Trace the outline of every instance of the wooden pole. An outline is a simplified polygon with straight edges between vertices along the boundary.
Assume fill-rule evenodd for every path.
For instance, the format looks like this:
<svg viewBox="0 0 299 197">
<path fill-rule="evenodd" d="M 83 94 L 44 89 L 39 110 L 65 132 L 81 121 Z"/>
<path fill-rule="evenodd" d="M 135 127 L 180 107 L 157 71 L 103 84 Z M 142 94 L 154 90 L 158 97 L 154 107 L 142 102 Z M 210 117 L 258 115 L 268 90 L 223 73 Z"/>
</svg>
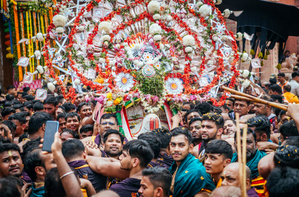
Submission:
<svg viewBox="0 0 299 197">
<path fill-rule="evenodd" d="M 239 115 L 238 113 L 234 114 L 236 115 L 237 133 L 237 153 L 238 157 L 239 169 L 239 175 L 240 183 L 242 183 L 243 177 L 242 163 L 241 152 L 241 148 L 240 131 L 240 127 L 239 123 L 240 123 L 239 119 Z M 241 184 L 241 191 L 243 191 L 243 190 L 242 187 L 243 189 L 243 184 Z M 247 196 L 243 196 L 243 192 L 242 193 L 242 197 L 246 197 Z"/>
<path fill-rule="evenodd" d="M 241 187 L 242 195 L 242 197 L 246 197 L 247 196 L 246 185 L 246 177 L 247 179 L 246 170 L 246 162 L 247 164 L 246 160 L 247 138 L 247 124 L 245 124 L 245 126 L 243 130 L 243 134 L 242 147 L 242 175 L 243 175 L 241 184 L 242 184 L 243 187 Z M 240 165 L 239 167 L 241 167 Z"/>
<path fill-rule="evenodd" d="M 258 98 L 255 97 L 247 94 L 243 93 L 240 92 L 223 86 L 222 89 L 229 92 L 234 94 L 240 96 L 239 99 L 247 100 L 248 98 L 251 99 L 250 101 L 261 103 L 272 106 L 273 107 L 278 108 L 282 110 L 287 111 L 288 108 L 287 105 L 279 104 L 280 103 L 271 102 Z M 241 98 L 243 97 L 246 97 L 246 99 Z M 232 96 L 235 97 L 237 100 L 236 96 Z"/>
</svg>

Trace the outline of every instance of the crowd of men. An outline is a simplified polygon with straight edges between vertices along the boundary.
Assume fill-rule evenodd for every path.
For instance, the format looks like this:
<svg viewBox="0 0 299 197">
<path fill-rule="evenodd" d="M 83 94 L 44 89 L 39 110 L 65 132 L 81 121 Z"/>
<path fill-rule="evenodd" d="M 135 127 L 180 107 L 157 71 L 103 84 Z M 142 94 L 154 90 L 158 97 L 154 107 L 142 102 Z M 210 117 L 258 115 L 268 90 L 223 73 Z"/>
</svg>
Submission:
<svg viewBox="0 0 299 197">
<path fill-rule="evenodd" d="M 246 190 L 249 197 L 268 196 L 272 197 L 285 196 L 291 197 L 299 195 L 299 140 L 299 105 L 293 104 L 299 87 L 299 75 L 296 71 L 292 75 L 292 81 L 287 82 L 283 73 L 278 74 L 279 83 L 273 82 L 274 78 L 269 79 L 272 84 L 260 88 L 264 91 L 262 98 L 266 100 L 281 103 L 288 102 L 288 111 L 283 111 L 264 104 L 228 98 L 225 104 L 220 108 L 213 106 L 209 101 L 203 102 L 187 102 L 183 103 L 179 112 L 172 117 L 171 128 L 160 128 L 140 134 L 137 139 L 129 141 L 119 131 L 119 124 L 116 114 L 105 112 L 97 123 L 93 117 L 97 101 L 78 93 L 73 104 L 57 92 L 48 92 L 47 98 L 42 101 L 36 99 L 35 91 L 29 88 L 16 89 L 12 86 L 8 86 L 6 95 L 1 94 L 0 153 L 0 196 L 11 197 L 66 197 L 98 196 L 109 197 L 133 197 L 137 196 L 150 197 L 204 197 L 211 196 L 216 197 L 241 196 L 241 184 L 236 142 L 236 113 L 240 116 L 240 125 L 241 141 L 246 141 L 246 180 Z M 55 139 L 50 152 L 42 151 L 46 123 L 49 119 L 59 121 L 59 130 L 55 135 Z M 254 87 L 250 86 L 243 91 L 258 97 Z M 242 136 L 245 125 L 248 126 L 246 140 Z"/>
</svg>

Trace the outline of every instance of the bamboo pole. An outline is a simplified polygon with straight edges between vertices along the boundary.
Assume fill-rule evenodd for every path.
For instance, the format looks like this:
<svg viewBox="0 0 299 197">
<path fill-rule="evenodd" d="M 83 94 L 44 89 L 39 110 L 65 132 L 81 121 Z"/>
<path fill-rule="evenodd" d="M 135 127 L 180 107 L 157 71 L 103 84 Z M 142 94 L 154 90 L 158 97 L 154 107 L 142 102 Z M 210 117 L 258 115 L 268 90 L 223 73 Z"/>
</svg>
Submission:
<svg viewBox="0 0 299 197">
<path fill-rule="evenodd" d="M 239 169 L 239 177 L 240 183 L 242 183 L 243 177 L 242 172 L 243 174 L 242 165 L 243 167 L 242 163 L 241 152 L 241 148 L 240 131 L 239 119 L 239 115 L 237 112 L 236 116 L 237 132 L 237 153 L 238 157 Z M 241 191 L 243 191 L 243 190 L 242 187 L 243 189 L 243 184 L 241 184 Z M 242 197 L 246 197 L 247 196 L 243 196 L 243 192 L 242 193 Z M 243 139 L 244 141 L 244 138 Z"/>
<path fill-rule="evenodd" d="M 243 187 L 241 187 L 242 193 L 242 197 L 246 197 L 247 196 L 246 185 L 246 181 L 247 177 L 246 172 L 246 153 L 247 145 L 246 147 L 247 141 L 247 124 L 245 124 L 245 126 L 243 130 L 243 134 L 242 147 L 242 175 L 243 175 L 241 184 L 242 184 Z M 239 167 L 241 167 L 240 165 Z"/>
<path fill-rule="evenodd" d="M 241 98 L 244 97 L 246 97 L 246 100 L 264 104 L 277 108 L 281 109 L 282 110 L 287 111 L 288 108 L 287 105 L 279 104 L 280 103 L 271 102 L 258 98 L 255 97 L 247 94 L 243 93 L 240 92 L 223 86 L 222 89 L 231 93 L 235 94 L 241 97 L 238 97 L 238 98 L 245 100 L 245 99 Z M 251 100 L 248 100 L 249 99 Z"/>
</svg>

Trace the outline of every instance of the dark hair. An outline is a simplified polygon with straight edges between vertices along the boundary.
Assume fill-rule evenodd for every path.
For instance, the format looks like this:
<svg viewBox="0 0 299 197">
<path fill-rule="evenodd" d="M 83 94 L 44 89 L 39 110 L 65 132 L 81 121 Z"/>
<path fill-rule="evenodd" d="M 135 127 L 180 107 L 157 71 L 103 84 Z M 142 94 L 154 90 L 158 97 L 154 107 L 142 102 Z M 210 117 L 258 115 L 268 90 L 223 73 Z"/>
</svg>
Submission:
<svg viewBox="0 0 299 197">
<path fill-rule="evenodd" d="M 138 136 L 138 139 L 145 140 L 150 146 L 154 154 L 154 159 L 158 158 L 161 148 L 161 141 L 158 137 L 154 132 L 145 132 L 147 133 L 143 133 Z"/>
<path fill-rule="evenodd" d="M 80 134 L 90 131 L 94 132 L 93 131 L 94 126 L 90 124 L 86 125 L 85 125 L 80 128 Z"/>
<path fill-rule="evenodd" d="M 171 137 L 174 137 L 180 135 L 185 135 L 185 136 L 187 139 L 189 144 L 191 144 L 193 140 L 193 138 L 191 134 L 187 128 L 183 127 L 177 127 L 171 130 Z"/>
<path fill-rule="evenodd" d="M 76 108 L 76 106 L 74 104 L 70 103 L 65 103 L 62 105 L 65 109 L 65 112 L 68 113 L 72 110 L 75 110 Z"/>
<path fill-rule="evenodd" d="M 12 102 L 13 106 L 15 104 L 21 104 L 21 102 L 16 99 L 12 100 Z"/>
<path fill-rule="evenodd" d="M 290 92 L 291 90 L 291 86 L 287 84 L 287 85 L 284 86 L 284 91 L 286 92 Z"/>
<path fill-rule="evenodd" d="M 256 142 L 256 133 L 252 130 L 249 128 L 247 130 L 247 135 L 252 134 L 254 138 L 254 142 Z M 243 129 L 240 129 L 240 136 L 244 135 L 243 134 Z M 236 131 L 234 138 L 236 142 L 236 140 L 237 132 Z"/>
<path fill-rule="evenodd" d="M 218 154 L 219 154 L 223 155 L 224 159 L 232 159 L 233 151 L 231 145 L 227 142 L 224 140 L 216 139 L 208 142 L 205 149 L 205 153 Z"/>
<path fill-rule="evenodd" d="M 199 110 L 201 114 L 205 114 L 211 112 L 212 110 L 212 106 L 207 102 L 203 102 L 198 104 L 195 106 L 195 109 Z"/>
<path fill-rule="evenodd" d="M 14 98 L 14 96 L 10 94 L 7 94 L 6 97 L 7 102 L 8 101 L 12 101 Z"/>
<path fill-rule="evenodd" d="M 22 196 L 18 185 L 14 184 L 12 184 L 12 181 L 7 177 L 5 178 L 1 178 L 0 181 L 0 196 L 3 197 L 20 197 Z"/>
<path fill-rule="evenodd" d="M 2 110 L 1 114 L 3 118 L 4 117 L 12 113 L 15 113 L 15 109 L 11 107 L 6 107 Z"/>
<path fill-rule="evenodd" d="M 24 133 L 19 137 L 18 141 L 19 143 L 23 141 L 24 139 L 28 138 L 28 133 L 24 132 L 26 133 Z"/>
<path fill-rule="evenodd" d="M 29 125 L 28 132 L 29 135 L 35 134 L 43 125 L 44 123 L 45 125 L 46 121 L 53 120 L 53 117 L 47 113 L 45 112 L 35 112 L 31 117 L 29 121 Z"/>
<path fill-rule="evenodd" d="M 188 115 L 194 112 L 198 113 L 200 117 L 201 116 L 202 116 L 201 112 L 197 109 L 195 108 L 196 109 L 191 109 L 187 111 L 184 117 L 184 122 L 187 122 L 187 119 Z"/>
<path fill-rule="evenodd" d="M 271 95 L 271 97 L 272 101 L 276 101 L 276 100 L 280 103 L 284 102 L 283 101 L 283 97 L 280 95 Z"/>
<path fill-rule="evenodd" d="M 66 113 L 60 113 L 57 117 L 57 121 L 61 118 L 65 118 L 66 117 Z"/>
<path fill-rule="evenodd" d="M 59 176 L 58 169 L 56 168 L 51 168 L 47 173 L 45 179 L 45 184 L 44 189 L 45 187 L 45 192 L 44 196 L 47 197 L 65 197 L 66 195 L 64 188 L 60 179 L 60 174 Z"/>
<path fill-rule="evenodd" d="M 276 76 L 285 77 L 285 73 L 278 73 L 278 75 Z"/>
<path fill-rule="evenodd" d="M 11 131 L 13 137 L 14 137 L 16 129 L 16 124 L 13 122 L 9 120 L 5 120 L 4 122 L 3 120 L 3 124 L 5 124 Z"/>
<path fill-rule="evenodd" d="M 124 140 L 124 136 L 118 131 L 113 129 L 109 129 L 108 131 L 107 129 L 107 133 L 106 131 L 103 137 L 103 142 L 105 143 L 107 140 L 109 135 L 112 134 L 116 134 L 120 136 L 121 142 L 122 144 Z"/>
<path fill-rule="evenodd" d="M 44 165 L 40 157 L 41 149 L 37 149 L 33 151 L 28 153 L 26 156 L 26 158 L 24 164 L 24 169 L 26 173 L 27 173 L 31 180 L 35 182 L 37 177 L 36 175 L 35 168 L 36 166 L 40 166 L 44 167 Z"/>
<path fill-rule="evenodd" d="M 292 74 L 292 78 L 296 78 L 295 77 L 299 76 L 299 73 L 297 72 L 293 72 Z"/>
<path fill-rule="evenodd" d="M 118 126 L 118 123 L 116 115 L 113 113 L 106 113 L 108 114 L 103 114 L 100 119 L 100 123 L 101 123 L 103 119 L 109 119 L 113 117 L 114 118 L 115 118 L 116 123 Z"/>
<path fill-rule="evenodd" d="M 39 102 L 35 102 L 37 103 L 34 103 L 33 107 L 33 111 L 36 111 L 34 112 L 39 111 L 40 111 L 44 109 L 43 103 Z"/>
<path fill-rule="evenodd" d="M 228 100 L 232 102 L 233 102 L 233 106 L 235 102 L 234 98 L 228 98 L 225 100 Z"/>
<path fill-rule="evenodd" d="M 57 103 L 58 104 L 62 104 L 62 103 L 64 99 L 63 95 L 59 95 L 56 97 Z M 65 111 L 65 108 L 64 109 Z"/>
<path fill-rule="evenodd" d="M 274 158 L 275 166 L 287 166 L 299 169 L 299 153 L 298 149 L 299 149 L 297 146 L 287 145 L 282 146 L 278 147 L 275 153 Z"/>
<path fill-rule="evenodd" d="M 264 115 L 258 115 L 256 116 L 251 118 L 247 120 L 247 123 L 248 127 L 255 127 L 255 132 L 260 134 L 261 136 L 264 132 L 269 140 L 270 139 L 271 129 L 271 124 L 268 118 Z"/>
<path fill-rule="evenodd" d="M 11 150 L 18 151 L 20 154 L 20 147 L 19 149 L 18 145 L 11 143 L 0 143 L 0 153 L 1 153 Z"/>
<path fill-rule="evenodd" d="M 161 167 L 155 167 L 153 168 L 149 168 L 142 171 L 142 176 L 144 176 L 148 177 L 151 183 L 152 185 L 153 183 L 154 189 L 161 187 L 163 190 L 164 195 L 167 196 L 171 185 L 172 176 L 170 172 L 166 169 Z"/>
<path fill-rule="evenodd" d="M 7 86 L 7 91 L 11 90 L 9 89 L 14 89 L 16 87 L 12 85 L 8 85 L 10 86 Z"/>
<path fill-rule="evenodd" d="M 132 140 L 127 143 L 123 146 L 123 151 L 127 151 L 132 158 L 138 158 L 140 162 L 140 166 L 144 168 L 146 167 L 149 162 L 153 159 L 154 154 L 148 143 L 146 141 L 138 139 L 139 140 Z"/>
<path fill-rule="evenodd" d="M 283 137 L 285 139 L 289 137 L 290 136 L 299 136 L 299 134 L 296 126 L 294 120 L 293 120 L 286 122 L 280 126 L 279 131 Z"/>
<path fill-rule="evenodd" d="M 276 84 L 274 84 L 270 86 L 269 89 L 269 90 L 273 90 L 271 91 L 276 92 L 281 95 L 282 94 L 282 90 L 280 86 Z"/>
<path fill-rule="evenodd" d="M 87 105 L 90 106 L 90 104 L 86 102 L 83 102 L 79 104 L 77 108 L 77 112 L 76 110 L 77 113 L 81 111 L 79 110 L 81 110 L 83 106 Z"/>
<path fill-rule="evenodd" d="M 183 102 L 183 105 L 189 105 L 191 110 L 192 109 L 195 107 L 194 103 L 190 102 Z"/>
<path fill-rule="evenodd" d="M 23 160 L 25 161 L 27 154 L 28 154 L 34 150 L 36 149 L 40 149 L 39 145 L 42 144 L 41 139 L 41 137 L 36 138 L 38 139 L 34 139 L 29 141 L 23 145 Z"/>
<path fill-rule="evenodd" d="M 9 120 L 18 120 L 21 124 L 25 124 L 26 123 L 26 119 L 20 111 L 19 113 L 15 113 L 10 116 L 9 115 Z"/>
<path fill-rule="evenodd" d="M 298 178 L 299 174 L 299 170 L 297 169 L 286 166 L 282 167 L 277 167 L 272 170 L 268 178 L 267 177 L 267 181 L 266 185 L 269 192 L 269 196 L 274 197 L 279 197 L 284 196 L 293 197 L 298 196 L 299 190 L 299 180 Z"/>
<path fill-rule="evenodd" d="M 32 109 L 33 109 L 33 105 L 31 101 L 27 101 L 23 103 L 24 107 L 28 108 L 29 110 Z"/>
<path fill-rule="evenodd" d="M 3 106 L 6 107 L 12 107 L 12 101 L 6 101 Z"/>
<path fill-rule="evenodd" d="M 152 132 L 155 132 L 158 137 L 161 141 L 161 148 L 166 149 L 168 147 L 171 140 L 171 132 L 167 129 L 163 127 L 161 128 L 160 128 L 152 130 Z"/>
<path fill-rule="evenodd" d="M 50 104 L 55 106 L 56 108 L 57 102 L 57 101 L 55 97 L 53 96 L 49 96 L 44 100 L 44 104 Z"/>
<path fill-rule="evenodd" d="M 277 79 L 274 77 L 275 78 L 271 78 L 269 79 L 270 85 L 270 86 L 276 84 L 277 83 Z"/>
<path fill-rule="evenodd" d="M 12 106 L 14 107 L 13 108 L 15 109 L 19 109 L 23 107 L 23 104 L 16 104 Z"/>
<path fill-rule="evenodd" d="M 69 139 L 62 143 L 62 153 L 64 157 L 68 160 L 78 157 L 82 155 L 85 149 L 85 148 L 82 142 L 78 139 Z"/>
<path fill-rule="evenodd" d="M 64 128 L 60 134 L 60 136 L 64 133 L 68 133 L 72 135 L 74 139 L 79 139 L 80 137 L 78 133 L 77 132 L 70 129 L 65 128 L 65 130 Z"/>
<path fill-rule="evenodd" d="M 58 106 L 58 108 L 60 108 L 65 112 L 66 111 L 65 108 L 65 106 L 64 108 L 62 105 Z"/>
<path fill-rule="evenodd" d="M 217 129 L 222 128 L 223 128 L 224 124 L 224 120 L 221 114 L 220 114 L 213 112 L 209 112 L 211 113 L 204 114 L 202 118 L 202 120 L 209 120 L 214 121 L 217 127 Z"/>
<path fill-rule="evenodd" d="M 34 96 L 30 95 L 27 95 L 23 97 L 28 101 L 31 101 L 35 99 Z"/>
<path fill-rule="evenodd" d="M 299 136 L 289 136 L 284 142 L 285 145 L 289 145 L 296 146 L 299 148 Z"/>
<path fill-rule="evenodd" d="M 202 121 L 202 119 L 198 117 L 194 117 L 196 118 L 192 118 L 189 123 L 189 128 L 191 124 L 197 121 Z"/>
<path fill-rule="evenodd" d="M 23 90 L 23 92 L 28 92 L 30 89 L 30 87 L 24 87 Z"/>
<path fill-rule="evenodd" d="M 80 116 L 75 112 L 70 112 L 66 114 L 65 118 L 66 120 L 71 117 L 77 117 L 79 122 L 80 122 Z"/>
</svg>

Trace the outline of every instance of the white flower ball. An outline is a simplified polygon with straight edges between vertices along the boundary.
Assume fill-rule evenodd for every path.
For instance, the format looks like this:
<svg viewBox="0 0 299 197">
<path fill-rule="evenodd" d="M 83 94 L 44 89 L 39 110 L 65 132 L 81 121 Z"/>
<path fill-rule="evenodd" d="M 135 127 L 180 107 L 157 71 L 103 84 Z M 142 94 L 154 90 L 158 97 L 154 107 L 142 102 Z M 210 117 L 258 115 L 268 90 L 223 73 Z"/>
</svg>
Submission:
<svg viewBox="0 0 299 197">
<path fill-rule="evenodd" d="M 38 59 L 40 59 L 41 55 L 41 52 L 38 50 L 37 49 L 34 53 L 35 57 Z"/>
<path fill-rule="evenodd" d="M 79 85 L 81 81 L 79 80 L 81 79 L 76 78 L 78 79 L 75 79 L 74 83 L 75 85 Z"/>
<path fill-rule="evenodd" d="M 230 16 L 231 12 L 229 9 L 225 9 L 223 12 L 223 16 L 227 18 Z"/>
<path fill-rule="evenodd" d="M 112 38 L 108 35 L 106 35 L 102 36 L 103 43 L 105 41 L 108 41 Z"/>
<path fill-rule="evenodd" d="M 155 12 L 160 10 L 160 3 L 157 1 L 154 0 L 152 1 L 148 4 L 148 9 L 150 14 L 156 13 Z"/>
<path fill-rule="evenodd" d="M 186 53 L 189 53 L 193 51 L 192 47 L 186 47 L 185 50 Z"/>
<path fill-rule="evenodd" d="M 151 25 L 149 31 L 150 29 L 150 34 L 155 35 L 156 34 L 160 34 L 162 32 L 162 28 L 157 24 L 156 23 Z"/>
<path fill-rule="evenodd" d="M 209 65 L 213 65 L 214 64 L 213 60 L 210 60 L 206 63 Z"/>
<path fill-rule="evenodd" d="M 83 31 L 85 29 L 84 26 L 80 26 L 79 29 L 79 31 Z"/>
<path fill-rule="evenodd" d="M 162 35 L 155 35 L 154 38 L 155 41 L 160 41 L 162 37 L 160 36 Z"/>
<path fill-rule="evenodd" d="M 62 27 L 66 24 L 67 20 L 67 17 L 66 17 L 62 15 L 58 15 L 60 14 L 56 15 L 53 17 L 53 24 L 57 27 Z"/>
<path fill-rule="evenodd" d="M 105 63 L 105 59 L 104 58 L 100 58 L 99 61 L 101 63 Z"/>
<path fill-rule="evenodd" d="M 39 32 L 40 33 L 37 33 L 36 37 L 38 41 L 43 41 L 44 39 L 43 34 Z"/>
<path fill-rule="evenodd" d="M 111 26 L 110 22 L 104 21 L 99 24 L 99 28 L 98 28 L 100 33 L 104 32 L 103 31 L 107 34 L 110 32 Z"/>
<path fill-rule="evenodd" d="M 200 1 L 198 3 L 197 2 L 195 6 L 198 10 L 200 6 L 204 4 Z"/>
<path fill-rule="evenodd" d="M 219 37 L 217 35 L 213 35 L 212 37 L 213 41 L 217 42 L 218 40 L 219 42 Z"/>
<path fill-rule="evenodd" d="M 246 78 L 248 77 L 250 72 L 247 70 L 243 70 L 242 75 L 245 79 Z"/>
<path fill-rule="evenodd" d="M 248 58 L 248 54 L 247 53 L 243 53 L 241 59 L 242 61 L 246 61 Z"/>
<path fill-rule="evenodd" d="M 236 35 L 236 39 L 237 41 L 241 41 L 243 38 L 243 34 L 240 32 L 239 31 Z"/>
<path fill-rule="evenodd" d="M 64 33 L 64 31 L 65 31 L 63 27 L 58 27 L 55 29 L 56 33 Z"/>
<path fill-rule="evenodd" d="M 250 82 L 247 78 L 242 84 L 243 89 L 244 88 L 247 88 L 250 84 Z"/>
<path fill-rule="evenodd" d="M 44 72 L 44 70 L 42 66 L 40 65 L 38 65 L 36 69 L 37 70 L 39 74 L 43 74 Z"/>
<path fill-rule="evenodd" d="M 203 5 L 199 8 L 199 12 L 202 17 L 206 17 L 211 15 L 212 13 L 212 7 L 208 5 L 205 4 Z"/>
<path fill-rule="evenodd" d="M 45 5 L 47 7 L 51 7 L 52 6 L 52 2 L 49 3 L 48 1 Z"/>
<path fill-rule="evenodd" d="M 171 21 L 172 19 L 171 15 L 167 15 L 166 19 L 167 21 Z"/>
<path fill-rule="evenodd" d="M 160 20 L 161 17 L 160 14 L 155 14 L 154 16 L 153 14 L 153 19 L 156 20 Z"/>
<path fill-rule="evenodd" d="M 49 82 L 48 84 L 47 82 L 47 86 L 49 90 L 53 92 L 55 89 L 55 87 L 53 83 Z"/>
<path fill-rule="evenodd" d="M 188 35 L 184 37 L 183 38 L 183 45 L 186 46 L 194 46 L 195 44 L 195 40 L 193 36 L 192 35 Z"/>
<path fill-rule="evenodd" d="M 191 66 L 191 70 L 194 74 L 197 70 L 197 69 L 194 65 L 192 68 Z"/>
</svg>

